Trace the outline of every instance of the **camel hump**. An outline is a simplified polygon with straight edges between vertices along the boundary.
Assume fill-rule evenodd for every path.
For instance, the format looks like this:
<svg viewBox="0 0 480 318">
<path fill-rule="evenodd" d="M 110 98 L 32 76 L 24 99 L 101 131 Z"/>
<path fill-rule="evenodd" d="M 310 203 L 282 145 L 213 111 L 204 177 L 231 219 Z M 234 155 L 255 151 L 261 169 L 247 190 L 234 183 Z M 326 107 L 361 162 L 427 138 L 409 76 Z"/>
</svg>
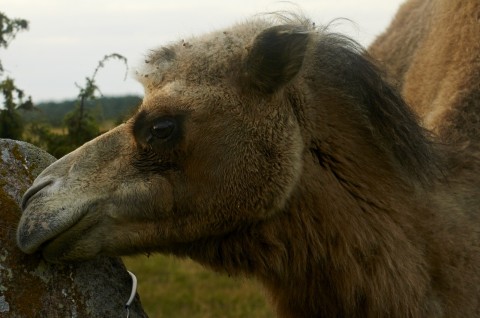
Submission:
<svg viewBox="0 0 480 318">
<path fill-rule="evenodd" d="M 480 145 L 480 2 L 476 0 L 453 1 L 449 0 L 429 0 L 423 1 L 411 0 L 403 4 L 388 29 L 369 48 L 370 53 L 384 64 L 390 76 L 399 82 L 403 96 L 418 114 L 426 127 L 441 136 L 443 140 L 452 143 L 464 141 Z"/>
</svg>

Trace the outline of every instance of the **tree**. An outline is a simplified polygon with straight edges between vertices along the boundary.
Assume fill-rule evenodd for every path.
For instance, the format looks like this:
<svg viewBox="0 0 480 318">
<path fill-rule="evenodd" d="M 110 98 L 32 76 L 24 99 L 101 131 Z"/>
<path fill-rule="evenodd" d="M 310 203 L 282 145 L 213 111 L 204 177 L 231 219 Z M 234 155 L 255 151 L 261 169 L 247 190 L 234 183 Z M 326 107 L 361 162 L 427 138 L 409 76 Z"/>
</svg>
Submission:
<svg viewBox="0 0 480 318">
<path fill-rule="evenodd" d="M 23 98 L 24 94 L 22 90 L 18 89 L 15 85 L 13 79 L 8 77 L 0 82 L 0 89 L 4 99 L 4 109 L 1 110 L 0 115 L 0 138 L 20 139 L 23 132 L 23 122 L 21 117 L 17 111 L 19 109 L 30 110 L 34 107 L 30 97 L 23 103 Z"/>
<path fill-rule="evenodd" d="M 95 100 L 97 91 L 101 96 L 101 92 L 95 81 L 96 76 L 99 70 L 104 67 L 106 62 L 111 59 L 119 59 L 125 64 L 126 70 L 125 76 L 127 75 L 128 69 L 127 59 L 123 56 L 114 52 L 113 54 L 106 55 L 100 60 L 91 77 L 86 77 L 86 83 L 84 87 L 77 85 L 80 91 L 78 96 L 79 100 L 75 109 L 66 115 L 64 120 L 67 126 L 69 139 L 72 144 L 77 147 L 99 135 L 99 127 L 93 115 L 85 108 L 87 100 Z"/>
<path fill-rule="evenodd" d="M 2 47 L 6 49 L 10 43 L 16 36 L 19 31 L 26 30 L 28 29 L 28 21 L 23 19 L 11 19 L 7 17 L 4 13 L 0 12 L 0 48 Z M 3 72 L 3 68 L 0 63 L 0 72 Z"/>
<path fill-rule="evenodd" d="M 96 92 L 101 93 L 95 81 L 96 76 L 99 70 L 104 67 L 106 62 L 111 59 L 118 59 L 125 63 L 126 69 L 125 77 L 128 71 L 127 59 L 120 54 L 114 53 L 105 56 L 100 60 L 91 77 L 86 77 L 86 83 L 84 87 L 76 84 L 79 89 L 78 101 L 74 110 L 66 114 L 64 118 L 64 123 L 67 129 L 67 134 L 57 134 L 51 131 L 47 126 L 39 124 L 32 124 L 30 131 L 35 138 L 28 141 L 47 150 L 51 154 L 58 158 L 72 151 L 86 142 L 94 138 L 100 134 L 100 129 L 96 119 L 92 111 L 86 108 L 86 105 L 89 100 L 96 100 Z"/>
<path fill-rule="evenodd" d="M 9 77 L 3 78 L 4 69 L 0 60 L 0 89 L 3 96 L 3 109 L 0 109 L 0 138 L 20 139 L 23 132 L 23 124 L 21 116 L 17 112 L 18 109 L 23 109 L 30 110 L 34 108 L 30 97 L 24 102 L 24 92 L 16 86 L 13 79 Z M 28 21 L 21 19 L 11 19 L 1 12 L 0 13 L 0 48 L 6 49 L 10 43 L 20 31 L 28 29 Z"/>
</svg>

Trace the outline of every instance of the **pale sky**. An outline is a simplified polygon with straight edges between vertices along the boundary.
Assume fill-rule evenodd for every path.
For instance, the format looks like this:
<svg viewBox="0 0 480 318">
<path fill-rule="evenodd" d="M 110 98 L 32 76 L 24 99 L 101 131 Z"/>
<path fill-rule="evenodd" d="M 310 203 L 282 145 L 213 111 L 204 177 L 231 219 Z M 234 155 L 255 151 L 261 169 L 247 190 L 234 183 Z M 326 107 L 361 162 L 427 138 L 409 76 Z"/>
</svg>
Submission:
<svg viewBox="0 0 480 318">
<path fill-rule="evenodd" d="M 288 9 L 300 9 L 318 25 L 325 24 L 336 18 L 348 18 L 356 24 L 341 21 L 342 27 L 336 30 L 345 33 L 366 46 L 387 27 L 403 0 L 299 0 L 287 3 L 271 0 L 244 0 L 240 1 L 214 0 L 73 0 L 0 0 L 0 10 L 10 18 L 22 18 L 30 21 L 30 29 L 17 35 L 7 50 L 0 49 L 0 57 L 7 74 L 15 79 L 17 86 L 33 97 L 34 102 L 75 98 L 78 93 L 75 83 L 83 85 L 86 77 L 91 76 L 99 60 L 108 54 L 117 53 L 127 57 L 131 72 L 149 50 L 173 41 L 216 30 L 236 22 L 242 21 L 255 14 Z M 124 68 L 121 62 L 112 60 L 98 74 L 97 83 L 104 95 L 143 94 L 143 88 L 130 75 L 124 82 Z"/>
</svg>

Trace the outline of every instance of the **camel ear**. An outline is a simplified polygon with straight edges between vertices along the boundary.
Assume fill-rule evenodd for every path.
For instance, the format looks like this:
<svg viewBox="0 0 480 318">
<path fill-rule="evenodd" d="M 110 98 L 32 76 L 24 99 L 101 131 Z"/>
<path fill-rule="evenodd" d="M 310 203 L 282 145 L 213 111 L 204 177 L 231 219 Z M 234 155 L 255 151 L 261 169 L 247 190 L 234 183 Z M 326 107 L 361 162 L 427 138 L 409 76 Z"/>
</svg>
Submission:
<svg viewBox="0 0 480 318">
<path fill-rule="evenodd" d="M 244 67 L 246 84 L 264 93 L 273 93 L 281 87 L 289 82 L 298 72 L 302 65 L 309 37 L 309 32 L 292 26 L 284 25 L 269 28 L 263 31 L 255 38 L 247 56 L 244 61 Z"/>
</svg>

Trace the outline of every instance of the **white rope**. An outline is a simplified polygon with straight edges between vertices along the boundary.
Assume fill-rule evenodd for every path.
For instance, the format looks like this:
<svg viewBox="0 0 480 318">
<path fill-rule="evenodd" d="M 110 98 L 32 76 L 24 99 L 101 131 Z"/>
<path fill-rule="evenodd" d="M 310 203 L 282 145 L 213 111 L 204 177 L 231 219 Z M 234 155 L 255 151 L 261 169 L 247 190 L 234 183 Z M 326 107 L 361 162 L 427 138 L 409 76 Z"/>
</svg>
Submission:
<svg viewBox="0 0 480 318">
<path fill-rule="evenodd" d="M 127 271 L 130 276 L 131 276 L 132 282 L 132 288 L 130 296 L 128 300 L 125 305 L 126 313 L 127 311 L 127 316 L 125 317 L 129 318 L 129 313 L 130 306 L 135 298 L 137 286 L 137 279 L 135 275 L 132 272 L 128 271 Z"/>
</svg>

